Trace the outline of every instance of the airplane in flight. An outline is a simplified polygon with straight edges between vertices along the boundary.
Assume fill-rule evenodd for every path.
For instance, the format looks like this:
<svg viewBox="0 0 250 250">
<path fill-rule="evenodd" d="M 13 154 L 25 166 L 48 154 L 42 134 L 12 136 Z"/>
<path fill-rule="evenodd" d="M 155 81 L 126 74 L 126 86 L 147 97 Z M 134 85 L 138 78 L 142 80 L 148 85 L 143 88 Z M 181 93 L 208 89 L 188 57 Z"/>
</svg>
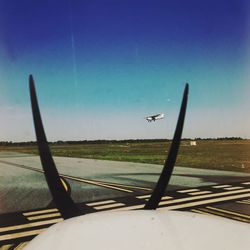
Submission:
<svg viewBox="0 0 250 250">
<path fill-rule="evenodd" d="M 144 118 L 149 122 L 155 121 L 154 122 L 157 120 L 162 119 L 164 118 L 164 114 L 163 113 L 159 113 L 159 114 L 148 116 Z"/>
<path fill-rule="evenodd" d="M 37 145 L 45 177 L 51 194 L 55 204 L 61 215 L 65 220 L 50 227 L 36 237 L 23 248 L 25 250 L 55 250 L 57 249 L 64 250 L 72 248 L 79 249 L 90 249 L 97 250 L 101 249 L 118 250 L 155 250 L 164 250 L 168 249 L 175 250 L 198 250 L 202 249 L 206 250 L 211 249 L 216 250 L 225 249 L 229 250 L 240 249 L 248 249 L 250 244 L 250 229 L 249 225 L 241 222 L 233 222 L 226 219 L 182 211 L 173 211 L 163 210 L 159 204 L 166 190 L 174 168 L 180 144 L 187 104 L 189 87 L 186 83 L 178 119 L 173 139 L 165 162 L 162 171 L 154 189 L 151 195 L 142 209 L 131 211 L 87 213 L 88 206 L 84 204 L 80 206 L 74 202 L 70 195 L 65 189 L 61 180 L 50 151 L 43 126 L 36 95 L 33 77 L 30 75 L 30 88 L 31 102 L 34 124 L 37 140 Z"/>
</svg>

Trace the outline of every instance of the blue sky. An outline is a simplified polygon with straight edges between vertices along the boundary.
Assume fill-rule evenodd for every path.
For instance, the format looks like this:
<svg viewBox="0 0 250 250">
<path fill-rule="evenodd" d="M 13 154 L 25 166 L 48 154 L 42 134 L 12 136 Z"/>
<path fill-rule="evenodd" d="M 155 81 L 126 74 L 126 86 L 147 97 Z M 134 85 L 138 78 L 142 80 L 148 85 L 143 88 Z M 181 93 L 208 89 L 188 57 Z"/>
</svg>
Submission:
<svg viewBox="0 0 250 250">
<path fill-rule="evenodd" d="M 250 118 L 248 118 L 249 94 L 249 6 L 245 0 L 197 1 L 174 1 L 104 0 L 96 1 L 51 0 L 35 1 L 29 0 L 17 1 L 0 0 L 0 110 L 3 122 L 0 126 L 0 140 L 11 140 L 16 141 L 35 140 L 30 109 L 27 79 L 29 74 L 34 74 L 42 113 L 49 140 L 70 139 L 116 139 L 139 138 L 172 138 L 185 81 L 190 83 L 190 97 L 184 136 L 189 137 L 212 137 L 233 136 L 250 137 Z M 159 112 L 167 114 L 166 120 L 148 124 L 142 117 Z"/>
</svg>

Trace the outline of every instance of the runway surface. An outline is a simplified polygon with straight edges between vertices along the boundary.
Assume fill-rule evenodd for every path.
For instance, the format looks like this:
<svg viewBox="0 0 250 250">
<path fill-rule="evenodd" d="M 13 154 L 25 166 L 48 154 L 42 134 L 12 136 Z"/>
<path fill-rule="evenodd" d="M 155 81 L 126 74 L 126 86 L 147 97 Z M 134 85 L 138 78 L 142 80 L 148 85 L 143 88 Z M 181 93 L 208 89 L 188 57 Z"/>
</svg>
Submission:
<svg viewBox="0 0 250 250">
<path fill-rule="evenodd" d="M 0 245 L 0 249 L 20 249 L 34 237 L 49 226 L 62 220 L 61 215 L 54 206 L 45 181 L 40 163 L 39 157 L 29 155 L 13 153 L 0 153 Z M 89 208 L 88 212 L 113 211 L 141 209 L 149 197 L 162 169 L 159 165 L 106 161 L 60 157 L 54 157 L 55 161 L 66 188 L 80 207 L 84 202 Z M 250 223 L 250 175 L 227 171 L 204 170 L 188 168 L 176 167 L 170 183 L 169 190 L 162 199 L 159 208 L 161 210 L 187 210 L 192 212 L 219 216 L 247 223 Z"/>
</svg>

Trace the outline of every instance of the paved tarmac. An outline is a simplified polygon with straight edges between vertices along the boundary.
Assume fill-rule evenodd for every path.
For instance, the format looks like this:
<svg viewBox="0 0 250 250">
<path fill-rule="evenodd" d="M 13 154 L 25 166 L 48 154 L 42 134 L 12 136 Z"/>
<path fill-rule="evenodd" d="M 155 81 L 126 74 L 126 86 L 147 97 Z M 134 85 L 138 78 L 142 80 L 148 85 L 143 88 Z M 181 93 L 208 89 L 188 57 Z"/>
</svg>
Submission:
<svg viewBox="0 0 250 250">
<path fill-rule="evenodd" d="M 12 152 L 0 153 L 0 249 L 10 250 L 21 249 L 33 238 L 51 225 L 63 220 L 60 213 L 54 205 L 45 180 L 39 157 L 34 155 L 20 154 Z M 163 167 L 158 165 L 95 160 L 78 158 L 54 157 L 58 169 L 61 177 L 65 183 L 66 188 L 80 208 L 83 203 L 90 209 L 84 212 L 117 211 L 127 210 L 142 209 L 150 196 L 161 171 Z M 163 196 L 158 208 L 160 210 L 175 210 L 188 211 L 203 214 L 222 217 L 250 224 L 250 174 L 246 174 L 228 171 L 221 171 L 186 168 L 176 166 L 167 193 Z"/>
<path fill-rule="evenodd" d="M 73 198 L 77 203 L 82 202 L 89 202 L 104 199 L 133 196 L 150 192 L 154 186 L 162 169 L 161 165 L 135 163 L 97 160 L 78 158 L 54 157 L 59 172 L 68 184 Z M 45 207 L 51 204 L 52 199 L 47 187 L 45 179 L 43 175 L 39 157 L 31 155 L 15 153 L 16 152 L 2 152 L 0 156 L 0 214 L 33 209 Z M 250 181 L 250 174 L 246 174 L 229 171 L 203 170 L 176 166 L 168 190 L 175 190 L 192 187 L 199 187 L 227 183 Z"/>
</svg>

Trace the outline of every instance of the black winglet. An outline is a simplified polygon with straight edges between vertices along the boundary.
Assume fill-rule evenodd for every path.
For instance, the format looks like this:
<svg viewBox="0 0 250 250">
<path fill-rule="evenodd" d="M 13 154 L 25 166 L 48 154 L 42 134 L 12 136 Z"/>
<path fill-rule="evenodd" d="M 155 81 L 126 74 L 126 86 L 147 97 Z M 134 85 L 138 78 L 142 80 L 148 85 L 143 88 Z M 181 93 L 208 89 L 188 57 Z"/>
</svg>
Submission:
<svg viewBox="0 0 250 250">
<path fill-rule="evenodd" d="M 144 208 L 145 209 L 156 209 L 167 187 L 174 167 L 176 160 L 178 152 L 182 134 L 185 117 L 186 110 L 188 98 L 188 96 L 189 86 L 187 82 L 184 92 L 181 107 L 175 132 L 172 143 L 170 147 L 169 153 L 164 165 L 162 172 L 156 185 L 150 198 L 146 204 Z"/>
<path fill-rule="evenodd" d="M 38 147 L 41 161 L 44 172 L 46 179 L 48 185 L 54 201 L 59 211 L 64 219 L 65 219 L 81 215 L 84 213 L 78 209 L 78 208 L 69 195 L 65 189 L 62 183 L 51 154 L 47 141 L 43 126 L 38 104 L 34 83 L 32 75 L 29 75 L 29 82 L 31 102 L 34 123 L 37 140 Z"/>
</svg>

